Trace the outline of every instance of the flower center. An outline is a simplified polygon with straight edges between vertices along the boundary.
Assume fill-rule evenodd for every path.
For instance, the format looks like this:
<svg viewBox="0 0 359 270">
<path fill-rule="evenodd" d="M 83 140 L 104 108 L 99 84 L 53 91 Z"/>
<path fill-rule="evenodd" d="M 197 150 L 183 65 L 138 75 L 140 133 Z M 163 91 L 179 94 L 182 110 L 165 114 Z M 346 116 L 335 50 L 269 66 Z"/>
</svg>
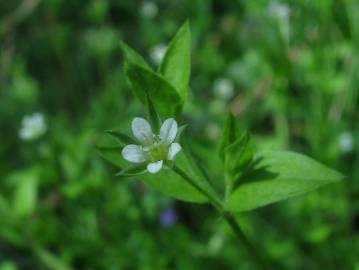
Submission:
<svg viewBox="0 0 359 270">
<path fill-rule="evenodd" d="M 168 146 L 162 142 L 160 138 L 157 135 L 154 139 L 155 141 L 149 148 L 145 150 L 148 160 L 152 160 L 150 161 L 153 162 L 161 160 L 165 160 L 167 156 L 168 150 Z"/>
</svg>

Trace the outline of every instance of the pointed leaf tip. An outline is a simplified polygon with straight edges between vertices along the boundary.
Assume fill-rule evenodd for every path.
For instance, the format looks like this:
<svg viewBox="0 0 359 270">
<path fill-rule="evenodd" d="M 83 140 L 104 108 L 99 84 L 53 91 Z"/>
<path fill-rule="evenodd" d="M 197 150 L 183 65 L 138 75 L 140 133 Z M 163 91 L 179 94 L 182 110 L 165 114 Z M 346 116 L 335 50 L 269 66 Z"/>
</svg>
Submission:
<svg viewBox="0 0 359 270">
<path fill-rule="evenodd" d="M 284 151 L 264 151 L 256 155 L 257 164 L 255 169 L 252 173 L 248 174 L 244 180 L 233 192 L 230 196 L 226 206 L 227 210 L 234 212 L 246 211 L 270 204 L 282 200 L 308 192 L 316 189 L 324 185 L 342 180 L 344 178 L 342 174 L 304 155 L 292 152 Z"/>
<path fill-rule="evenodd" d="M 134 139 L 127 135 L 117 130 L 106 130 L 108 131 L 104 131 L 107 133 L 118 140 L 122 145 L 132 144 L 136 144 L 137 143 Z"/>
<path fill-rule="evenodd" d="M 180 28 L 174 37 L 171 41 L 168 47 L 165 55 L 161 64 L 159 68 L 159 72 L 173 85 L 178 93 L 182 97 L 183 102 L 187 99 L 188 91 L 188 87 L 190 75 L 190 30 L 188 21 L 186 21 Z"/>
</svg>

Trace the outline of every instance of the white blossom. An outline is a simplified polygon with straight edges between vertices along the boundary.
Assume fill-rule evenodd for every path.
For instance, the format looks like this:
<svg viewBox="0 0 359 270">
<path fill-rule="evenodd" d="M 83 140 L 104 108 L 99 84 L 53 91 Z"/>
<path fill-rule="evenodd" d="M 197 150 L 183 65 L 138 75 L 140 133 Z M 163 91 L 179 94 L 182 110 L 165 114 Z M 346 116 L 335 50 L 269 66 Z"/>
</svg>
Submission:
<svg viewBox="0 0 359 270">
<path fill-rule="evenodd" d="M 268 12 L 271 16 L 277 20 L 279 24 L 279 28 L 287 44 L 289 44 L 290 32 L 290 16 L 291 10 L 289 5 L 275 1 L 271 1 L 268 8 Z"/>
<path fill-rule="evenodd" d="M 166 45 L 161 43 L 155 46 L 151 49 L 150 50 L 150 57 L 153 63 L 157 65 L 159 65 L 161 62 L 166 52 L 167 47 Z"/>
<path fill-rule="evenodd" d="M 339 139 L 339 146 L 342 152 L 348 152 L 352 151 L 353 147 L 353 137 L 352 133 L 348 132 L 344 132 L 340 134 Z"/>
<path fill-rule="evenodd" d="M 45 133 L 47 129 L 46 124 L 44 118 L 42 114 L 38 112 L 37 112 L 30 115 L 24 116 L 21 122 L 21 127 L 18 134 L 21 139 L 26 140 L 31 140 L 35 139 L 39 137 Z"/>
<path fill-rule="evenodd" d="M 226 100 L 230 99 L 233 95 L 234 91 L 234 86 L 233 81 L 227 78 L 221 78 L 219 79 L 218 79 L 214 82 L 213 87 L 214 94 L 219 98 Z"/>
<path fill-rule="evenodd" d="M 176 121 L 172 118 L 165 120 L 161 126 L 159 134 L 154 134 L 150 125 L 145 119 L 137 117 L 132 122 L 132 131 L 135 137 L 140 143 L 140 145 L 131 144 L 124 147 L 122 153 L 123 158 L 134 163 L 147 163 L 147 170 L 151 173 L 156 173 L 161 170 L 165 161 L 167 160 L 172 161 L 181 149 L 180 143 L 175 142 L 178 131 L 178 126 Z"/>
<path fill-rule="evenodd" d="M 142 16 L 150 19 L 156 17 L 156 16 L 158 13 L 158 7 L 155 2 L 149 1 L 144 1 L 140 9 L 140 12 Z"/>
<path fill-rule="evenodd" d="M 290 7 L 286 4 L 280 3 L 276 1 L 271 1 L 268 8 L 268 11 L 271 16 L 276 17 L 282 19 L 286 19 L 289 17 L 290 13 Z"/>
</svg>

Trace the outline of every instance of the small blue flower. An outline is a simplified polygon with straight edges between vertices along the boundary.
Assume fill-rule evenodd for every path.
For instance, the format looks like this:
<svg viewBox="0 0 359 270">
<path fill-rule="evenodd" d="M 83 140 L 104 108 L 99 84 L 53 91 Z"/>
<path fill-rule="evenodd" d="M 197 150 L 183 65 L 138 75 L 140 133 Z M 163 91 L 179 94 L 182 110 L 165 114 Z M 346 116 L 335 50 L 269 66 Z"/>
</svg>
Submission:
<svg viewBox="0 0 359 270">
<path fill-rule="evenodd" d="M 159 217 L 159 221 L 162 226 L 167 227 L 173 226 L 176 223 L 177 219 L 177 214 L 174 208 L 172 207 L 167 207 L 162 210 Z"/>
</svg>

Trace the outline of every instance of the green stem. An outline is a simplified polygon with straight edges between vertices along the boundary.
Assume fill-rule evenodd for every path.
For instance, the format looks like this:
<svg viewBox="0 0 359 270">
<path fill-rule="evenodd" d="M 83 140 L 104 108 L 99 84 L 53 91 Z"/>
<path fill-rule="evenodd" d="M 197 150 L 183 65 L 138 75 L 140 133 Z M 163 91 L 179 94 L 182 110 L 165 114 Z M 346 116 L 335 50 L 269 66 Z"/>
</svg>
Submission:
<svg viewBox="0 0 359 270">
<path fill-rule="evenodd" d="M 213 195 L 208 192 L 199 185 L 187 174 L 181 169 L 175 165 L 174 165 L 173 169 L 175 173 L 176 173 L 186 180 L 186 181 L 198 191 L 204 195 L 210 200 L 212 204 L 218 211 L 222 213 L 223 211 L 223 207 L 221 201 Z"/>
<path fill-rule="evenodd" d="M 259 265 L 261 270 L 268 270 L 269 268 L 267 264 L 263 258 L 254 246 L 245 235 L 240 226 L 234 217 L 230 213 L 226 212 L 222 203 L 217 197 L 211 194 L 204 189 L 193 179 L 181 169 L 175 165 L 173 168 L 174 172 L 183 178 L 192 186 L 198 191 L 208 198 L 211 203 L 216 209 L 223 217 L 238 238 L 244 245 L 253 258 L 255 262 Z"/>
<path fill-rule="evenodd" d="M 229 213 L 224 213 L 223 216 L 233 231 L 240 240 L 246 247 L 249 252 L 257 264 L 260 265 L 261 269 L 265 270 L 269 269 L 269 268 L 266 262 L 261 255 L 257 250 L 255 247 L 249 240 L 242 230 L 235 218 Z"/>
<path fill-rule="evenodd" d="M 225 195 L 224 199 L 226 203 L 228 199 L 231 192 L 232 192 L 233 184 L 232 178 L 227 174 L 225 174 L 225 184 L 226 182 L 225 191 Z"/>
</svg>

